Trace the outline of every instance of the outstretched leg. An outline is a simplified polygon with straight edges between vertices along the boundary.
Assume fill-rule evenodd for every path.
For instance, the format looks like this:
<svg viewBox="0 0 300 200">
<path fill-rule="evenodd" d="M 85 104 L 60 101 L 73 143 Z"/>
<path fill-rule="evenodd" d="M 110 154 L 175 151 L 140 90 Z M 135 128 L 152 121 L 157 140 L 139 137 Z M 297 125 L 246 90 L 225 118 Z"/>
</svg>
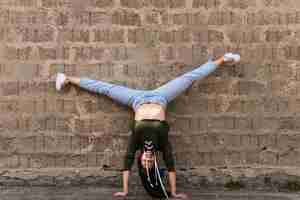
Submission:
<svg viewBox="0 0 300 200">
<path fill-rule="evenodd" d="M 64 85 L 70 83 L 76 85 L 89 91 L 105 95 L 118 102 L 125 105 L 132 106 L 135 97 L 139 95 L 144 93 L 145 91 L 141 90 L 137 90 L 114 84 L 101 81 L 84 78 L 65 76 L 62 74 L 58 74 L 57 78 L 58 77 L 60 76 L 64 77 L 63 80 L 61 84 Z"/>
<path fill-rule="evenodd" d="M 226 54 L 222 57 L 214 61 L 210 61 L 202 65 L 197 68 L 182 75 L 170 81 L 164 85 L 154 90 L 154 92 L 158 93 L 158 94 L 163 96 L 167 99 L 167 103 L 171 101 L 183 92 L 192 85 L 192 84 L 195 80 L 199 80 L 205 77 L 215 70 L 218 66 L 231 62 L 238 62 L 240 58 L 239 56 L 240 55 L 228 53 L 230 54 Z"/>
</svg>

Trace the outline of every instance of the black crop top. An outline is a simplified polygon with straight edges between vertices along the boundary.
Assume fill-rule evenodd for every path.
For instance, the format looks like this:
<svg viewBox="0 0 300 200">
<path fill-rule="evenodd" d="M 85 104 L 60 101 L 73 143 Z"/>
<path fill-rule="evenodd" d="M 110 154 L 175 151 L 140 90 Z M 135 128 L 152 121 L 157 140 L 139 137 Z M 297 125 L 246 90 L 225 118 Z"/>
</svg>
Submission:
<svg viewBox="0 0 300 200">
<path fill-rule="evenodd" d="M 134 162 L 135 156 L 135 151 L 139 150 L 143 151 L 145 146 L 150 143 L 153 144 L 155 151 L 161 151 L 163 155 L 163 159 L 169 171 L 175 171 L 175 167 L 174 160 L 172 152 L 172 147 L 168 139 L 169 126 L 166 121 L 155 120 L 149 119 L 145 119 L 140 121 L 134 121 L 134 122 L 131 128 L 132 132 L 129 139 L 127 150 L 124 160 L 124 166 L 123 170 L 130 170 Z"/>
</svg>

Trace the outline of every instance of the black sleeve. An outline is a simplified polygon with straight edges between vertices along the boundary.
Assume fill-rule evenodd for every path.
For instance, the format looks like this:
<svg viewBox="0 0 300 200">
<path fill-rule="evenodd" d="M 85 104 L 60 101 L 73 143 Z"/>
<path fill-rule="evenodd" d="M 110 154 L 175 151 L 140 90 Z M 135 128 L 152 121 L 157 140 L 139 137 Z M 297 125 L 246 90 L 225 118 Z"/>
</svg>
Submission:
<svg viewBox="0 0 300 200">
<path fill-rule="evenodd" d="M 172 150 L 172 146 L 170 142 L 168 140 L 167 142 L 162 149 L 163 157 L 164 161 L 169 172 L 171 171 L 175 171 L 175 164 Z"/>
<path fill-rule="evenodd" d="M 135 155 L 136 152 L 138 147 L 138 138 L 137 136 L 133 131 L 129 138 L 127 149 L 127 151 L 124 157 L 124 162 L 123 171 L 127 170 L 131 170 L 132 167 L 134 163 Z"/>
</svg>

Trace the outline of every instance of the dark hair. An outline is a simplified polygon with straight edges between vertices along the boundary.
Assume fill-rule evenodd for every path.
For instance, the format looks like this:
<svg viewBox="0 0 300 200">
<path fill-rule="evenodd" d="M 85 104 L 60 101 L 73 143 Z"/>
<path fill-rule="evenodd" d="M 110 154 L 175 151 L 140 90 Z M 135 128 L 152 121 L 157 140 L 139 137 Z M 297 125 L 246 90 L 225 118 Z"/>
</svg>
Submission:
<svg viewBox="0 0 300 200">
<path fill-rule="evenodd" d="M 150 181 L 149 181 L 146 170 L 142 165 L 141 159 L 142 155 L 138 157 L 138 167 L 139 175 L 141 179 L 142 184 L 146 191 L 149 195 L 155 198 L 166 198 L 166 196 L 162 187 L 160 183 L 157 179 L 154 166 L 150 169 L 149 170 L 149 175 Z M 164 174 L 160 172 L 160 176 L 161 176 L 163 180 L 165 179 L 163 175 Z M 170 192 L 167 192 L 167 195 L 170 196 Z M 164 180 L 163 182 L 165 182 Z"/>
</svg>

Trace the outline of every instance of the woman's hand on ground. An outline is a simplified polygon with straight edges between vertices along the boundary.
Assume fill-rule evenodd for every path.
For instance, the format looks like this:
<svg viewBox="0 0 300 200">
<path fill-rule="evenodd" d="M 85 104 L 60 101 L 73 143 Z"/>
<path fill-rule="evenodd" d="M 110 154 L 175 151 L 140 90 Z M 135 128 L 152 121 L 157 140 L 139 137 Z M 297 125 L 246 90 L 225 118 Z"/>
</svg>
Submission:
<svg viewBox="0 0 300 200">
<path fill-rule="evenodd" d="M 187 199 L 188 196 L 184 193 L 174 193 L 170 196 L 173 198 L 186 199 Z"/>
<path fill-rule="evenodd" d="M 114 193 L 114 196 L 117 197 L 124 197 L 128 195 L 128 193 L 124 192 L 118 192 Z"/>
</svg>

